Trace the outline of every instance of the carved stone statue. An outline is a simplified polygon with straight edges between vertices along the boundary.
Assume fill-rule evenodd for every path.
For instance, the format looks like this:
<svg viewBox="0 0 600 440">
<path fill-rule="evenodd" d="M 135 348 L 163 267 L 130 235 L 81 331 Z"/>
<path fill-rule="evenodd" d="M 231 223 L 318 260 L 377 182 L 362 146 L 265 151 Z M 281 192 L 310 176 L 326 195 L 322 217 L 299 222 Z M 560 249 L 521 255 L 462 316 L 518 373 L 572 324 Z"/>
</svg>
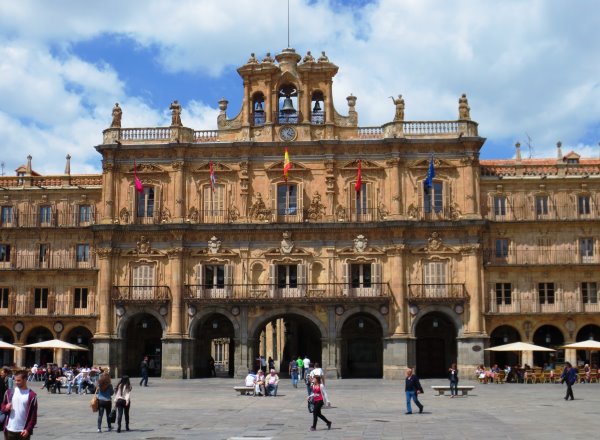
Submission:
<svg viewBox="0 0 600 440">
<path fill-rule="evenodd" d="M 129 222 L 130 214 L 127 208 L 122 208 L 119 214 L 120 219 L 122 224 L 128 224 Z"/>
<path fill-rule="evenodd" d="M 191 207 L 188 214 L 188 218 L 190 221 L 195 223 L 198 222 L 199 217 L 199 213 L 196 207 Z"/>
<path fill-rule="evenodd" d="M 321 63 L 329 62 L 329 60 L 325 53 L 325 51 L 322 51 L 321 55 L 318 59 L 318 62 Z"/>
<path fill-rule="evenodd" d="M 270 52 L 267 52 L 265 57 L 263 58 L 262 63 L 273 63 L 274 61 L 272 57 L 271 56 Z"/>
<path fill-rule="evenodd" d="M 367 248 L 368 241 L 362 234 L 357 236 L 354 240 L 354 250 L 359 253 L 360 253 L 364 252 Z"/>
<path fill-rule="evenodd" d="M 283 234 L 283 238 L 280 244 L 280 252 L 283 254 L 289 254 L 293 251 L 294 243 L 291 239 L 291 234 L 287 231 L 286 230 Z"/>
<path fill-rule="evenodd" d="M 459 119 L 462 120 L 470 120 L 470 109 L 466 95 L 467 94 L 462 94 L 461 98 L 459 98 Z"/>
<path fill-rule="evenodd" d="M 251 55 L 247 62 L 247 64 L 258 64 L 258 61 L 256 57 L 255 58 L 255 53 L 251 53 Z"/>
<path fill-rule="evenodd" d="M 262 221 L 271 219 L 271 210 L 267 208 L 262 198 L 261 193 L 257 193 L 257 199 L 251 207 L 250 212 L 250 217 Z"/>
<path fill-rule="evenodd" d="M 111 128 L 121 128 L 122 109 L 120 107 L 118 103 L 116 103 L 112 111 L 112 117 Z"/>
<path fill-rule="evenodd" d="M 137 243 L 137 247 L 138 253 L 143 254 L 145 254 L 149 253 L 151 245 L 147 237 L 145 236 L 140 236 L 140 240 Z"/>
<path fill-rule="evenodd" d="M 177 126 L 181 127 L 182 126 L 181 115 L 182 108 L 180 104 L 179 104 L 177 100 L 174 100 L 172 104 L 171 103 L 170 108 L 172 111 L 172 119 L 171 126 Z"/>
<path fill-rule="evenodd" d="M 215 236 L 213 236 L 208 242 L 208 252 L 211 254 L 218 254 L 221 246 L 221 241 Z"/>
<path fill-rule="evenodd" d="M 303 63 L 312 62 L 316 61 L 314 60 L 316 59 L 312 56 L 311 51 L 307 51 L 307 53 L 304 57 L 303 59 Z"/>
<path fill-rule="evenodd" d="M 442 239 L 439 234 L 438 232 L 433 232 L 428 240 L 428 244 L 427 249 L 430 251 L 434 251 L 439 250 L 442 244 Z"/>
<path fill-rule="evenodd" d="M 395 111 L 394 122 L 400 121 L 404 121 L 405 102 L 401 95 L 398 95 L 398 96 L 397 100 L 392 97 L 391 97 L 395 105 L 396 109 Z"/>
<path fill-rule="evenodd" d="M 313 197 L 308 210 L 308 218 L 311 220 L 317 220 L 322 218 L 325 212 L 325 206 L 321 202 L 321 195 L 317 191 Z"/>
</svg>

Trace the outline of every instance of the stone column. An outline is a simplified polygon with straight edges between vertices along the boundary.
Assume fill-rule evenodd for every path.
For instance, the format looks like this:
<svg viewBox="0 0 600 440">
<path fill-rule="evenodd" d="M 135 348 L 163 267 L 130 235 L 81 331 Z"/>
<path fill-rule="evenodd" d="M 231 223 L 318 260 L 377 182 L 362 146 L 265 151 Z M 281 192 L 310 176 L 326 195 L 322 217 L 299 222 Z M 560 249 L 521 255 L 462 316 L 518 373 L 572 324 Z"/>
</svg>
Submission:
<svg viewBox="0 0 600 440">
<path fill-rule="evenodd" d="M 465 286 L 470 297 L 469 312 L 468 333 L 474 333 L 478 334 L 482 332 L 481 323 L 481 317 L 483 314 L 481 298 L 482 293 L 481 282 L 481 268 L 483 265 L 480 260 L 479 245 L 469 245 L 463 251 L 463 256 L 466 260 L 466 269 L 467 277 Z"/>
<path fill-rule="evenodd" d="M 400 177 L 399 159 L 394 158 L 387 161 L 387 163 L 391 168 L 390 177 L 391 175 L 391 198 L 392 204 L 390 207 L 390 213 L 394 216 L 401 214 L 401 203 L 402 197 L 400 185 Z"/>
<path fill-rule="evenodd" d="M 463 159 L 464 168 L 463 166 L 464 178 L 464 188 L 466 189 L 465 198 L 465 203 L 464 210 L 466 215 L 471 216 L 475 214 L 475 200 L 476 194 L 474 186 L 473 169 L 474 160 L 468 156 Z"/>
<path fill-rule="evenodd" d="M 182 332 L 183 295 L 184 286 L 182 282 L 183 254 L 184 250 L 180 247 L 176 247 L 166 251 L 170 260 L 171 270 L 171 283 L 170 285 L 172 298 L 171 301 L 171 321 L 168 334 L 170 336 L 181 336 Z"/>
<path fill-rule="evenodd" d="M 99 309 L 99 322 L 97 336 L 109 336 L 111 332 L 111 320 L 112 312 L 111 303 L 112 281 L 112 258 L 113 250 L 109 247 L 96 248 L 99 269 L 98 274 L 98 288 L 97 293 Z"/>
<path fill-rule="evenodd" d="M 25 367 L 25 349 L 22 349 L 18 350 L 14 350 L 14 354 L 13 356 L 14 362 L 17 367 Z M 25 344 L 21 343 L 16 343 L 16 341 L 13 345 L 20 347 Z"/>
<path fill-rule="evenodd" d="M 174 222 L 183 222 L 184 220 L 185 214 L 184 210 L 185 206 L 184 191 L 184 171 L 183 173 L 184 164 L 183 160 L 177 160 L 171 164 L 173 169 L 175 172 L 174 184 L 175 190 L 175 203 Z"/>
<path fill-rule="evenodd" d="M 325 121 L 326 124 L 333 123 L 333 116 L 334 108 L 333 103 L 332 80 L 327 81 L 327 94 L 325 97 L 324 107 L 326 108 Z"/>
<path fill-rule="evenodd" d="M 102 223 L 109 224 L 113 222 L 114 216 L 114 191 L 113 184 L 114 164 L 111 162 L 105 162 L 103 165 L 103 211 Z"/>
</svg>

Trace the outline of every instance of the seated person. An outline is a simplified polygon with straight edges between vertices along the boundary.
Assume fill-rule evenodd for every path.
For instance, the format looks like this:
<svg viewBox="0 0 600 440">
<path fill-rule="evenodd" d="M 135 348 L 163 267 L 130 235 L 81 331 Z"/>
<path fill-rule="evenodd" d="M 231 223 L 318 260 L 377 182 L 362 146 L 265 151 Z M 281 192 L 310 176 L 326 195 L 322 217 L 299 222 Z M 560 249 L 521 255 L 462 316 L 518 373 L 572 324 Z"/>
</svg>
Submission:
<svg viewBox="0 0 600 440">
<path fill-rule="evenodd" d="M 255 393 L 258 395 L 266 395 L 265 392 L 265 378 L 264 373 L 262 370 L 258 370 L 255 382 Z"/>
<path fill-rule="evenodd" d="M 245 379 L 245 386 L 248 387 L 254 387 L 255 385 L 256 380 L 256 376 L 251 369 L 248 372 L 248 374 Z"/>
<path fill-rule="evenodd" d="M 265 379 L 266 387 L 266 392 L 265 396 L 272 395 L 274 398 L 277 394 L 277 390 L 278 386 L 279 378 L 276 372 L 275 373 L 275 369 L 271 369 L 269 375 L 267 375 Z"/>
</svg>

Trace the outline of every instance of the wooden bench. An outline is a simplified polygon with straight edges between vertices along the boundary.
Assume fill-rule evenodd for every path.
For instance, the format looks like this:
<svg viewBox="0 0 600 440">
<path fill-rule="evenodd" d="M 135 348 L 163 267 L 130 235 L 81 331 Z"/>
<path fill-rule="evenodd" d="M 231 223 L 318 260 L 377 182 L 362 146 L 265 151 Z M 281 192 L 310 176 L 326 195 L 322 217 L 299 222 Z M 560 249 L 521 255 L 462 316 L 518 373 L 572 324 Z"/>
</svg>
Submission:
<svg viewBox="0 0 600 440">
<path fill-rule="evenodd" d="M 235 386 L 233 387 L 235 391 L 240 393 L 240 395 L 250 395 L 255 396 L 255 387 L 253 386 Z"/>
<path fill-rule="evenodd" d="M 432 389 L 438 392 L 438 396 L 440 396 L 444 395 L 445 391 L 450 391 L 450 387 L 449 385 L 445 385 L 443 386 L 431 386 Z M 476 387 L 474 386 L 457 386 L 456 388 L 463 396 L 467 396 L 469 391 L 471 391 Z"/>
</svg>

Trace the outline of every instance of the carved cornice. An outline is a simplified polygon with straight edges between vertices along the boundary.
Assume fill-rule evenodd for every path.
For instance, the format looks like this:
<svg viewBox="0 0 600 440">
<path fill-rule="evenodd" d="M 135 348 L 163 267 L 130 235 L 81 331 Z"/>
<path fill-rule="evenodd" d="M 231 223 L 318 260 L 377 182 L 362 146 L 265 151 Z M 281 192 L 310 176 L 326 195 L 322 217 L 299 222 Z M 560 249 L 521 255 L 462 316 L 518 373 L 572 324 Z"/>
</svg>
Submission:
<svg viewBox="0 0 600 440">
<path fill-rule="evenodd" d="M 167 249 L 165 252 L 166 254 L 169 259 L 173 259 L 182 258 L 186 250 L 182 247 L 172 247 L 174 248 Z"/>
<path fill-rule="evenodd" d="M 98 247 L 94 250 L 98 258 L 102 259 L 106 259 L 110 258 L 114 253 L 115 255 L 115 249 L 114 249 L 110 247 Z"/>
<path fill-rule="evenodd" d="M 171 163 L 171 166 L 174 171 L 178 171 L 183 169 L 184 165 L 184 161 L 175 161 Z"/>
<path fill-rule="evenodd" d="M 151 163 L 140 163 L 136 165 L 136 170 L 138 174 L 164 173 L 167 173 L 167 171 L 159 165 Z M 126 172 L 126 173 L 134 174 L 134 167 L 132 165 Z"/>
</svg>

